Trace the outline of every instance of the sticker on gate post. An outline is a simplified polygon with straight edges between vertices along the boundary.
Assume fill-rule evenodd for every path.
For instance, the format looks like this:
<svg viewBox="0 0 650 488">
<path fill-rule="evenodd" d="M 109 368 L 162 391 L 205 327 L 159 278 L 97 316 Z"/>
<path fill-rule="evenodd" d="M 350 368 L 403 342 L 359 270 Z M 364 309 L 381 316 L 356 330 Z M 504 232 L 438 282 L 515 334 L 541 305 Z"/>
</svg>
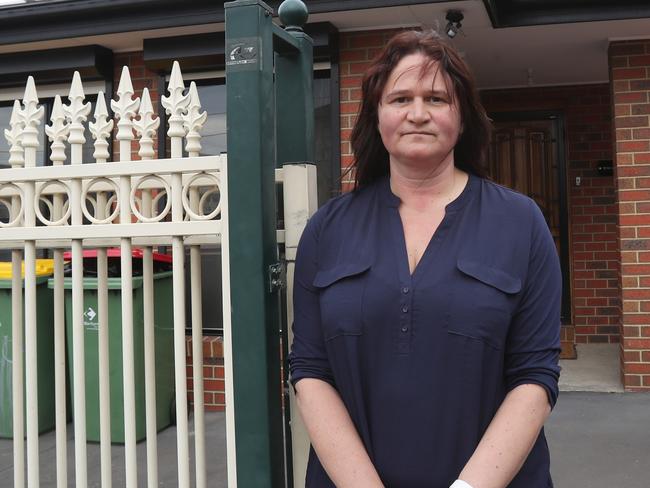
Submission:
<svg viewBox="0 0 650 488">
<path fill-rule="evenodd" d="M 97 331 L 99 328 L 97 313 L 93 308 L 89 306 L 85 311 L 83 315 L 84 315 L 84 326 L 86 330 L 90 330 Z"/>
<path fill-rule="evenodd" d="M 233 71 L 252 71 L 261 69 L 259 43 L 259 38 L 255 37 L 249 38 L 239 38 L 228 41 L 226 48 L 226 66 Z"/>
</svg>

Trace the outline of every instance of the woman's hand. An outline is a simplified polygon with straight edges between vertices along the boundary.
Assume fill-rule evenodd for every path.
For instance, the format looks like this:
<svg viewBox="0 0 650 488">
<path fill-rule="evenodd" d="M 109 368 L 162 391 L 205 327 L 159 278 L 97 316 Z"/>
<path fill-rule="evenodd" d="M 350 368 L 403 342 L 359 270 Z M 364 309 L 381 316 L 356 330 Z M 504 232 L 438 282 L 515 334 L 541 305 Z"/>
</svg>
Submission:
<svg viewBox="0 0 650 488">
<path fill-rule="evenodd" d="M 546 390 L 537 384 L 524 384 L 518 386 L 508 393 L 482 438 L 474 453 L 464 468 L 459 477 L 473 488 L 504 488 L 509 484 L 521 468 L 537 438 L 544 423 L 550 413 L 550 407 Z"/>
<path fill-rule="evenodd" d="M 304 378 L 295 384 L 297 405 L 307 429 L 312 445 L 323 467 L 334 484 L 339 488 L 385 488 L 369 457 L 346 409 L 338 393 L 330 384 L 318 379 Z"/>
</svg>

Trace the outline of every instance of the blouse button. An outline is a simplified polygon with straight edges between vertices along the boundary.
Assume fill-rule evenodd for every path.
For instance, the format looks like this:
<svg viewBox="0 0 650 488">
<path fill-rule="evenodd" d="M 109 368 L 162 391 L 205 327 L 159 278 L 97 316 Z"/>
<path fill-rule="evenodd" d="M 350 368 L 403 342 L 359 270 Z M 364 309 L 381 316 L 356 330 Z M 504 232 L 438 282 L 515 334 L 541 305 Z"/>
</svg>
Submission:
<svg viewBox="0 0 650 488">
<path fill-rule="evenodd" d="M 403 326 L 401 329 L 402 332 L 406 333 L 408 331 L 408 327 L 407 326 Z"/>
<path fill-rule="evenodd" d="M 404 294 L 408 294 L 410 290 L 409 291 L 409 287 L 406 287 L 406 286 L 402 288 L 402 293 Z"/>
<path fill-rule="evenodd" d="M 407 313 L 408 311 L 408 307 L 409 306 L 406 305 L 402 306 L 401 310 L 403 313 Z"/>
</svg>

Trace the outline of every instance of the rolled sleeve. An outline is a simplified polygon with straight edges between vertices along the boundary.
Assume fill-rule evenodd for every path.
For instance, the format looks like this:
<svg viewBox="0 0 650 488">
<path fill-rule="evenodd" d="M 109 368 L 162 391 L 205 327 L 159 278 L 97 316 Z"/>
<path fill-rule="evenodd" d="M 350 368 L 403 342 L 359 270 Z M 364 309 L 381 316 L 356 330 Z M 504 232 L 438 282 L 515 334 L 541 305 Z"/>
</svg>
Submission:
<svg viewBox="0 0 650 488">
<path fill-rule="evenodd" d="M 293 386 L 302 378 L 316 378 L 334 385 L 334 381 L 326 349 L 321 327 L 319 296 L 318 290 L 312 284 L 318 268 L 318 250 L 317 223 L 318 213 L 308 223 L 301 237 L 297 253 L 294 279 L 293 300 L 294 311 L 293 334 L 293 341 L 289 357 L 290 379 Z"/>
<path fill-rule="evenodd" d="M 560 339 L 561 273 L 556 247 L 543 216 L 537 205 L 531 200 L 532 215 L 531 248 L 527 275 L 522 295 L 508 333 L 505 361 L 505 376 L 506 386 L 509 391 L 522 384 L 536 384 L 546 389 L 550 406 L 554 408 L 558 395 Z"/>
</svg>

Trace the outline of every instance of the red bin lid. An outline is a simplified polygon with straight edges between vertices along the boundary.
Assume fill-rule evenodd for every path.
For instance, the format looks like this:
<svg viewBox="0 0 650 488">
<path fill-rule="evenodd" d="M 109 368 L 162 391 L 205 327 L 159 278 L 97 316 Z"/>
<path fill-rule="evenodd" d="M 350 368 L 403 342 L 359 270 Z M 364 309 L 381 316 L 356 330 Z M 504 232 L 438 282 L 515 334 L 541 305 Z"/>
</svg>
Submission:
<svg viewBox="0 0 650 488">
<path fill-rule="evenodd" d="M 159 262 L 172 263 L 172 255 L 154 252 L 153 255 L 153 260 Z M 107 257 L 121 257 L 121 248 L 107 248 Z M 97 249 L 85 249 L 82 254 L 84 258 L 97 258 Z M 132 250 L 132 257 L 138 259 L 143 259 L 143 253 L 142 249 L 136 248 Z M 64 254 L 64 259 L 69 260 L 73 257 L 70 251 L 66 251 Z"/>
</svg>

